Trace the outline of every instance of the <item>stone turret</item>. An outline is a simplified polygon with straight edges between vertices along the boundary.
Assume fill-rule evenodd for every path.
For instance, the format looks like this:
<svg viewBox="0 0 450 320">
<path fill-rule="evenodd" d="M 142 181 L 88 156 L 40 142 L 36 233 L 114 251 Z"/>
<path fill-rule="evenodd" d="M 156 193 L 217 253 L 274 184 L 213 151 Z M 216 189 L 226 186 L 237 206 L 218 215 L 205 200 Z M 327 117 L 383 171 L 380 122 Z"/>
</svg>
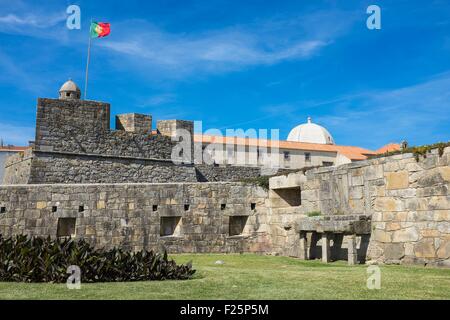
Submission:
<svg viewBox="0 0 450 320">
<path fill-rule="evenodd" d="M 79 100 L 81 96 L 81 91 L 77 85 L 70 78 L 68 81 L 63 84 L 59 91 L 59 99 L 64 100 Z"/>
</svg>

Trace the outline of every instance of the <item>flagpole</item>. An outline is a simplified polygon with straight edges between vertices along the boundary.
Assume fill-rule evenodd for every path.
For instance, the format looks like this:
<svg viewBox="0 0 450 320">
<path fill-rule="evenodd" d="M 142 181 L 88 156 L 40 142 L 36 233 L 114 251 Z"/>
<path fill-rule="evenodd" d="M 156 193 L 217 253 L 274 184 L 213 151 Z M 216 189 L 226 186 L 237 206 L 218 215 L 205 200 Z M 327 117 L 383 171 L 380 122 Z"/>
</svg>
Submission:
<svg viewBox="0 0 450 320">
<path fill-rule="evenodd" d="M 89 34 L 88 51 L 86 69 L 85 81 L 84 96 L 84 100 L 86 100 L 87 96 L 88 78 L 89 68 L 90 60 L 91 42 L 92 40 L 91 33 L 90 29 L 92 24 L 92 19 L 91 17 L 91 22 L 89 26 Z"/>
</svg>

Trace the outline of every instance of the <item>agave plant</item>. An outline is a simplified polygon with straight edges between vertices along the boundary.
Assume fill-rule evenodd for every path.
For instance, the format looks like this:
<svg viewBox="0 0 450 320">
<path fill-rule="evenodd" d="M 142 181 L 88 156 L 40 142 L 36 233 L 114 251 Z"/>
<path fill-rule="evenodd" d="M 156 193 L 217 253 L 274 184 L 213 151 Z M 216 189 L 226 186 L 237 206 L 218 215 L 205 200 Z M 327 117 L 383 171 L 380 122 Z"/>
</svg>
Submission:
<svg viewBox="0 0 450 320">
<path fill-rule="evenodd" d="M 151 280 L 181 280 L 190 279 L 195 272 L 191 263 L 184 265 L 177 265 L 175 261 L 168 259 L 167 252 L 159 253 L 145 250 L 133 253 L 116 248 L 110 250 L 96 249 L 84 240 L 75 241 L 71 239 L 58 239 L 31 237 L 20 235 L 6 239 L 0 235 L 0 281 L 29 282 L 46 282 L 65 283 L 68 277 L 67 270 L 68 266 L 75 265 L 81 268 L 82 282 L 144 281 Z"/>
</svg>

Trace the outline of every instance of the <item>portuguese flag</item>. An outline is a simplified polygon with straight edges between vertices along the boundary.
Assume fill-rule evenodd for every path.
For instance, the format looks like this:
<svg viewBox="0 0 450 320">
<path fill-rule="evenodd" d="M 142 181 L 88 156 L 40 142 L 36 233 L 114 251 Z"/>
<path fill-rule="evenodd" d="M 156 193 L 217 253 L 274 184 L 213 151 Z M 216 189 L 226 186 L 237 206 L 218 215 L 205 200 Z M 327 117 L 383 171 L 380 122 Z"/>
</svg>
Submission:
<svg viewBox="0 0 450 320">
<path fill-rule="evenodd" d="M 110 33 L 110 23 L 97 22 L 93 22 L 91 23 L 90 32 L 91 38 L 95 38 L 104 37 L 108 36 Z"/>
</svg>

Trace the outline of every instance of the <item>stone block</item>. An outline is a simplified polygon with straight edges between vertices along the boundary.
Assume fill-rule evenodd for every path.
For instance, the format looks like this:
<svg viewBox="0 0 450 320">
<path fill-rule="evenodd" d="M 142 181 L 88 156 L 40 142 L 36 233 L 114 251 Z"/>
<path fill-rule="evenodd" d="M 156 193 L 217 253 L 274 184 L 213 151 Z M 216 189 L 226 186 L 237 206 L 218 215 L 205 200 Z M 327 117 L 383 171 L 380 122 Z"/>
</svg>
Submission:
<svg viewBox="0 0 450 320">
<path fill-rule="evenodd" d="M 396 231 L 401 229 L 401 227 L 400 223 L 394 222 L 390 222 L 386 224 L 386 231 Z"/>
<path fill-rule="evenodd" d="M 355 176 L 351 177 L 351 186 L 363 186 L 364 184 L 364 176 L 360 175 L 362 176 Z"/>
<path fill-rule="evenodd" d="M 402 243 L 390 243 L 392 244 L 388 244 L 385 246 L 384 253 L 385 259 L 390 260 L 399 260 L 403 258 L 405 254 L 404 244 Z"/>
<path fill-rule="evenodd" d="M 122 114 L 116 116 L 116 130 L 123 130 L 129 132 L 137 133 L 150 134 L 152 129 L 152 116 L 148 115 L 133 113 L 128 114 Z"/>
<path fill-rule="evenodd" d="M 440 259 L 446 259 L 450 258 L 450 240 L 444 240 L 446 241 L 441 241 L 439 248 L 437 252 L 437 257 Z"/>
<path fill-rule="evenodd" d="M 419 231 L 422 237 L 438 237 L 440 236 L 440 232 L 438 230 L 432 229 L 424 229 Z"/>
<path fill-rule="evenodd" d="M 450 234 L 450 221 L 446 221 L 444 222 L 440 222 L 437 226 L 437 230 L 442 233 L 445 234 Z"/>
<path fill-rule="evenodd" d="M 104 200 L 99 200 L 97 203 L 97 209 L 104 209 L 106 208 L 106 204 Z"/>
<path fill-rule="evenodd" d="M 415 256 L 419 258 L 435 258 L 436 256 L 436 252 L 433 239 L 423 239 L 415 245 L 414 252 L 415 250 Z"/>
<path fill-rule="evenodd" d="M 392 241 L 391 234 L 391 233 L 379 229 L 375 229 L 372 233 L 372 237 L 374 241 L 377 241 L 383 243 L 389 243 Z"/>
<path fill-rule="evenodd" d="M 36 204 L 36 208 L 39 209 L 45 209 L 47 206 L 47 202 L 43 201 L 38 201 Z"/>
<path fill-rule="evenodd" d="M 437 221 L 450 221 L 450 210 L 438 210 L 440 211 L 435 211 L 434 220 Z"/>
<path fill-rule="evenodd" d="M 417 182 L 419 187 L 428 187 L 446 183 L 450 181 L 450 168 L 449 166 L 445 166 L 443 167 L 439 167 L 431 170 L 425 171 L 423 173 L 420 177 Z"/>
<path fill-rule="evenodd" d="M 450 196 L 434 196 L 429 199 L 427 209 L 432 210 L 445 210 L 450 208 Z"/>
<path fill-rule="evenodd" d="M 393 232 L 392 241 L 394 243 L 414 242 L 419 240 L 419 234 L 416 227 L 409 227 L 404 229 L 396 231 Z"/>
<path fill-rule="evenodd" d="M 414 256 L 414 243 L 406 243 L 404 244 L 405 252 L 405 256 Z"/>
<path fill-rule="evenodd" d="M 390 197 L 384 197 L 382 198 L 377 198 L 375 199 L 374 210 L 377 211 L 383 211 L 381 212 L 390 211 L 403 211 L 404 207 L 403 202 L 400 200 Z"/>
<path fill-rule="evenodd" d="M 409 179 L 408 172 L 406 171 L 402 171 L 398 172 L 389 172 L 385 173 L 386 185 L 386 189 L 389 190 L 403 189 L 408 188 L 409 184 Z"/>
</svg>

